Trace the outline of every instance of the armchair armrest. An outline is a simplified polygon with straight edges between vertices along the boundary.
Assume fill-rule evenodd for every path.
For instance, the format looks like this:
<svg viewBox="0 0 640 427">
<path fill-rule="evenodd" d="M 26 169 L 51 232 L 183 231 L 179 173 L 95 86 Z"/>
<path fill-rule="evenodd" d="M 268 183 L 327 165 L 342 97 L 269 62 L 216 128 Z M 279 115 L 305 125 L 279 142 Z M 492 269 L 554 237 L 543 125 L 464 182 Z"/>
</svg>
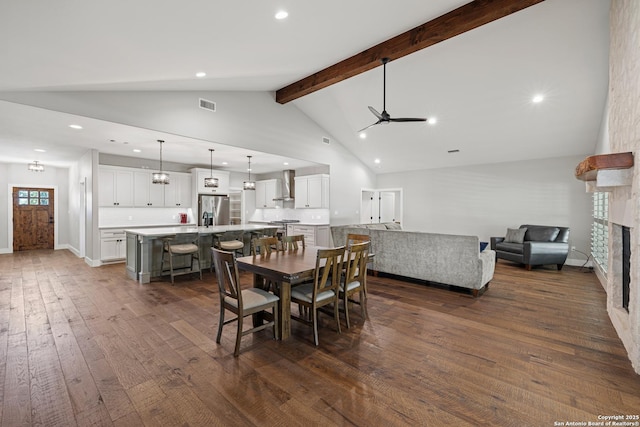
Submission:
<svg viewBox="0 0 640 427">
<path fill-rule="evenodd" d="M 536 255 L 541 254 L 550 255 L 555 254 L 560 255 L 564 255 L 568 254 L 569 248 L 568 243 L 554 242 L 545 242 L 525 241 L 523 251 L 524 259 L 529 260 L 532 255 Z"/>
<path fill-rule="evenodd" d="M 501 242 L 504 241 L 504 237 L 490 237 L 490 249 L 495 250 L 496 248 L 496 244 Z"/>
</svg>

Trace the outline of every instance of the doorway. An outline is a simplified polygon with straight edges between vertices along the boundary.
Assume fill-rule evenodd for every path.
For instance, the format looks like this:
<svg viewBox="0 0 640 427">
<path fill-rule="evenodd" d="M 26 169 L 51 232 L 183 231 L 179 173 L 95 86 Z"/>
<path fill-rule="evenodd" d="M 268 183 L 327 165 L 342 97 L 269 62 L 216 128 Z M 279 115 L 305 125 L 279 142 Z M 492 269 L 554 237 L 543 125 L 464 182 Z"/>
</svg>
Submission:
<svg viewBox="0 0 640 427">
<path fill-rule="evenodd" d="M 54 209 L 54 190 L 49 188 L 37 188 L 13 187 L 12 195 L 13 217 L 13 251 L 19 251 L 41 249 L 54 249 L 55 212 Z"/>
<path fill-rule="evenodd" d="M 402 223 L 402 188 L 397 189 L 362 189 L 361 196 L 360 223 L 364 224 L 371 223 L 397 222 Z"/>
</svg>

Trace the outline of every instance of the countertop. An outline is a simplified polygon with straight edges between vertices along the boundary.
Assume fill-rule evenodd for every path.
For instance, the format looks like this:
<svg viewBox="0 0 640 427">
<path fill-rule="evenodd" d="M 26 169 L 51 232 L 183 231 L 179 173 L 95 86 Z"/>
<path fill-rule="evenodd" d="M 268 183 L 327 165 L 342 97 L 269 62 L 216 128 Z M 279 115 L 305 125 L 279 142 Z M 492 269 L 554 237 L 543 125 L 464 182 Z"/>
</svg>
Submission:
<svg viewBox="0 0 640 427">
<path fill-rule="evenodd" d="M 168 224 L 155 224 L 135 225 L 129 224 L 119 225 L 99 226 L 98 229 L 128 229 L 149 228 L 170 227 L 180 227 L 189 226 L 194 227 L 197 225 L 194 223 L 180 224 L 173 223 Z"/>
<path fill-rule="evenodd" d="M 237 225 L 226 225 L 205 227 L 203 226 L 176 226 L 172 227 L 142 228 L 125 228 L 125 232 L 146 237 L 159 237 L 176 234 L 199 233 L 197 234 L 204 235 L 222 233 L 229 231 L 246 231 L 261 230 L 267 228 L 278 228 L 277 226 L 269 225 L 245 224 L 241 224 Z"/>
</svg>

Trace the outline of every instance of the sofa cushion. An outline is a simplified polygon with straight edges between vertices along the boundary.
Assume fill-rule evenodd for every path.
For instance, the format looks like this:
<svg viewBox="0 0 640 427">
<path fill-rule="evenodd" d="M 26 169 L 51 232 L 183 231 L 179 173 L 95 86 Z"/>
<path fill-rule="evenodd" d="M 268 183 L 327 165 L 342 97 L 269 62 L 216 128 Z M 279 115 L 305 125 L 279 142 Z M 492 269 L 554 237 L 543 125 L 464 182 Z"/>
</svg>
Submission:
<svg viewBox="0 0 640 427">
<path fill-rule="evenodd" d="M 496 244 L 496 251 L 501 251 L 520 254 L 523 254 L 523 250 L 524 246 L 522 243 L 501 242 Z"/>
<path fill-rule="evenodd" d="M 515 229 L 508 228 L 507 231 L 504 241 L 504 242 L 509 243 L 517 243 L 522 244 L 524 240 L 525 234 L 527 232 L 527 228 L 523 228 Z"/>
<path fill-rule="evenodd" d="M 552 242 L 556 239 L 560 231 L 558 227 L 528 227 L 523 240 L 529 241 Z"/>
<path fill-rule="evenodd" d="M 368 229 L 385 230 L 388 228 L 383 224 L 377 223 L 379 224 L 368 224 L 367 227 Z"/>
<path fill-rule="evenodd" d="M 398 223 L 392 222 L 390 223 L 384 223 L 386 229 L 391 230 L 402 230 L 401 225 Z"/>
</svg>

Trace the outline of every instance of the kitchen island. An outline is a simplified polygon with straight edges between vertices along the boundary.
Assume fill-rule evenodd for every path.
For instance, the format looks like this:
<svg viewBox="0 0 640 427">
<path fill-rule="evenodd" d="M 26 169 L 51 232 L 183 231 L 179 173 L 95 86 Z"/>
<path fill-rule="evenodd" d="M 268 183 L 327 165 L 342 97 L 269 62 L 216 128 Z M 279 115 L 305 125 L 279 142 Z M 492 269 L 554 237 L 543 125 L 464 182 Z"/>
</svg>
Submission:
<svg viewBox="0 0 640 427">
<path fill-rule="evenodd" d="M 199 238 L 201 268 L 208 268 L 211 261 L 210 248 L 213 244 L 213 239 L 228 231 L 243 231 L 245 235 L 245 246 L 248 250 L 249 237 L 252 233 L 259 234 L 261 230 L 277 229 L 277 226 L 257 224 L 240 224 L 242 225 L 198 226 L 182 226 L 147 228 L 133 228 L 125 229 L 126 237 L 126 271 L 129 278 L 139 281 L 140 284 L 149 283 L 153 277 L 158 277 L 162 275 L 161 265 L 163 246 L 163 237 L 175 236 L 176 241 L 180 241 L 181 237 L 197 233 Z"/>
</svg>

